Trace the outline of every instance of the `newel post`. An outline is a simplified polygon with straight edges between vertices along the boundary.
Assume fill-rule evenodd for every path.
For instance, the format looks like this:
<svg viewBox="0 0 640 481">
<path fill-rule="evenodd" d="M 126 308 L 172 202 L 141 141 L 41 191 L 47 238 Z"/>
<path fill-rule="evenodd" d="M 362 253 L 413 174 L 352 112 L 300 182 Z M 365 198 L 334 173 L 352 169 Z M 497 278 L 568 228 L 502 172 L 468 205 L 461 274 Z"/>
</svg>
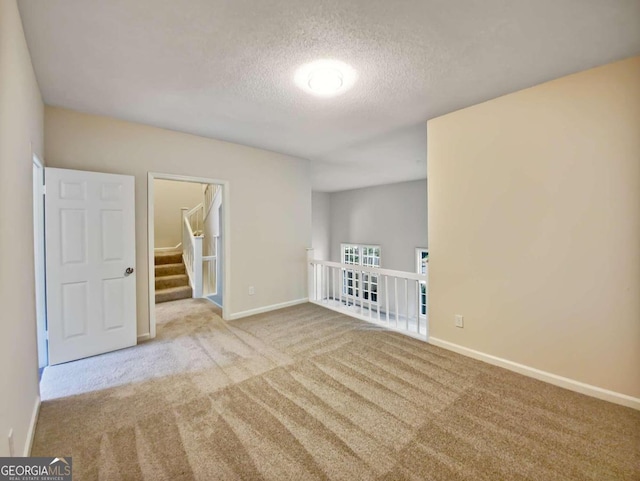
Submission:
<svg viewBox="0 0 640 481">
<path fill-rule="evenodd" d="M 315 252 L 313 248 L 307 248 L 307 284 L 308 298 L 310 302 L 316 300 L 315 291 L 314 266 L 312 262 L 315 258 Z"/>
<path fill-rule="evenodd" d="M 203 297 L 203 263 L 202 254 L 203 236 L 194 236 L 194 256 L 193 261 L 194 283 L 193 298 L 199 298 Z"/>
</svg>

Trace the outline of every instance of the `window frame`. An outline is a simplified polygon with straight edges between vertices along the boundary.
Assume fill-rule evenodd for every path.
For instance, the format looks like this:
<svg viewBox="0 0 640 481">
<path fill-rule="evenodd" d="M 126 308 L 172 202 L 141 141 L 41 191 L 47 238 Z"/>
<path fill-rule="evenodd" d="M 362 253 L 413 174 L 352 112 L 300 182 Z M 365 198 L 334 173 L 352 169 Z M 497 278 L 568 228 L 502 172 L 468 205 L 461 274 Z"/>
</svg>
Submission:
<svg viewBox="0 0 640 481">
<path fill-rule="evenodd" d="M 422 254 L 426 252 L 426 264 L 428 265 L 429 252 L 428 248 L 417 247 L 416 249 L 415 247 L 415 259 L 416 273 L 421 274 L 423 274 L 422 269 L 422 263 L 423 259 Z M 426 274 L 426 270 L 425 268 L 425 272 Z"/>
<path fill-rule="evenodd" d="M 429 248 L 416 247 L 415 249 L 416 273 L 426 275 L 428 271 L 429 253 Z M 426 282 L 420 282 L 420 318 L 426 318 L 427 311 L 426 286 Z M 423 260 L 424 262 L 425 273 L 422 272 L 423 264 Z M 424 261 L 423 253 L 426 253 L 426 261 Z"/>
<path fill-rule="evenodd" d="M 378 304 L 378 282 L 379 276 L 371 274 L 358 272 L 357 269 L 349 270 L 343 267 L 342 283 L 341 290 L 346 299 L 353 298 L 354 302 L 359 299 L 361 303 L 365 301 L 373 305 Z M 349 265 L 373 268 L 381 268 L 381 249 L 380 245 L 370 244 L 346 243 L 344 241 L 341 245 L 341 259 L 340 263 Z M 372 255 L 367 251 L 370 249 L 377 250 L 378 256 Z M 358 252 L 346 254 L 346 249 L 355 249 Z M 347 254 L 351 260 L 355 262 L 347 262 Z M 368 263 L 365 259 L 369 259 Z"/>
</svg>

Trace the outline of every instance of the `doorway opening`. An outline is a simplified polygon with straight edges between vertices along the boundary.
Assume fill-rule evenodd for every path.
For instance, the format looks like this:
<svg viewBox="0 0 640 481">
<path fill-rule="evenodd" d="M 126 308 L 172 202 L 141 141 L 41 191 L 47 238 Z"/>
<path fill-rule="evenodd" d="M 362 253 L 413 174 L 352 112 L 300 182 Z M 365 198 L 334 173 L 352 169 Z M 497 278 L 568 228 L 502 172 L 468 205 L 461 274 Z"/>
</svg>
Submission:
<svg viewBox="0 0 640 481">
<path fill-rule="evenodd" d="M 48 364 L 48 352 L 46 306 L 46 281 L 45 258 L 45 224 L 44 193 L 45 173 L 44 166 L 37 155 L 33 154 L 33 225 L 34 247 L 35 291 L 36 321 L 37 347 L 39 374 L 41 378 L 43 370 Z"/>
<path fill-rule="evenodd" d="M 227 289 L 229 276 L 229 245 L 228 241 L 229 207 L 229 182 L 214 179 L 158 173 L 148 173 L 148 229 L 149 251 L 149 297 L 150 339 L 156 336 L 156 305 L 177 300 L 193 298 L 207 299 L 222 309 L 222 318 L 228 303 Z"/>
</svg>

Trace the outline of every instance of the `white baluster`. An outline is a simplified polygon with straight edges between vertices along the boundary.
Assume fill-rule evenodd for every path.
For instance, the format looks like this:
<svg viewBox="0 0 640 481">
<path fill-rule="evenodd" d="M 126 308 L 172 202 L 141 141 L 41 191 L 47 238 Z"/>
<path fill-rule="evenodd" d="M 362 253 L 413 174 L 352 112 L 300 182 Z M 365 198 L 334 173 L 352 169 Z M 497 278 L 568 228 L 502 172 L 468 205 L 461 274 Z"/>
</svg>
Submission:
<svg viewBox="0 0 640 481">
<path fill-rule="evenodd" d="M 334 268 L 332 268 L 332 300 L 335 301 L 336 283 L 336 269 Z"/>
<path fill-rule="evenodd" d="M 380 309 L 382 303 L 380 299 L 380 283 L 381 279 L 379 276 L 377 279 L 377 289 L 376 293 L 377 309 L 377 314 L 378 322 L 381 322 L 381 318 Z"/>
<path fill-rule="evenodd" d="M 325 284 L 325 289 L 326 303 L 330 302 L 329 301 L 329 267 L 327 266 L 325 266 L 325 280 L 324 278 Z"/>
<path fill-rule="evenodd" d="M 313 301 L 316 300 L 315 291 L 315 266 L 312 262 L 315 256 L 314 249 L 310 248 L 307 248 L 307 289 L 309 301 Z"/>
<path fill-rule="evenodd" d="M 385 276 L 385 300 L 386 316 L 387 324 L 389 324 L 390 307 L 389 303 L 389 299 L 388 278 L 390 276 Z"/>
<path fill-rule="evenodd" d="M 371 320 L 372 316 L 372 277 L 374 277 L 370 274 L 367 274 L 368 285 L 368 289 L 369 313 L 369 320 Z"/>
<path fill-rule="evenodd" d="M 395 327 L 399 326 L 398 325 L 399 313 L 399 307 L 398 288 L 397 277 L 394 277 L 394 284 L 395 290 L 394 288 L 395 298 Z"/>
<path fill-rule="evenodd" d="M 409 331 L 409 296 L 408 281 L 405 277 L 405 288 L 406 306 L 406 310 L 405 329 Z"/>
</svg>

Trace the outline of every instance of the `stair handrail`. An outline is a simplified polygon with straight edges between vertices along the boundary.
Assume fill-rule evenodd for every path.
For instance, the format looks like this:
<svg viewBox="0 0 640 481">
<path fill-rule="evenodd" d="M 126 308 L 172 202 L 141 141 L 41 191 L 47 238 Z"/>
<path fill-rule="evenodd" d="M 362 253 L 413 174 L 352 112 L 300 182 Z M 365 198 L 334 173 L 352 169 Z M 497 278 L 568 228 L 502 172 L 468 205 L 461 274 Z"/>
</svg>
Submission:
<svg viewBox="0 0 640 481">
<path fill-rule="evenodd" d="M 189 222 L 191 229 L 192 233 L 198 232 L 203 230 L 203 223 L 204 219 L 203 210 L 203 205 L 204 204 L 200 203 L 194 207 L 186 212 L 186 216 Z"/>
</svg>

